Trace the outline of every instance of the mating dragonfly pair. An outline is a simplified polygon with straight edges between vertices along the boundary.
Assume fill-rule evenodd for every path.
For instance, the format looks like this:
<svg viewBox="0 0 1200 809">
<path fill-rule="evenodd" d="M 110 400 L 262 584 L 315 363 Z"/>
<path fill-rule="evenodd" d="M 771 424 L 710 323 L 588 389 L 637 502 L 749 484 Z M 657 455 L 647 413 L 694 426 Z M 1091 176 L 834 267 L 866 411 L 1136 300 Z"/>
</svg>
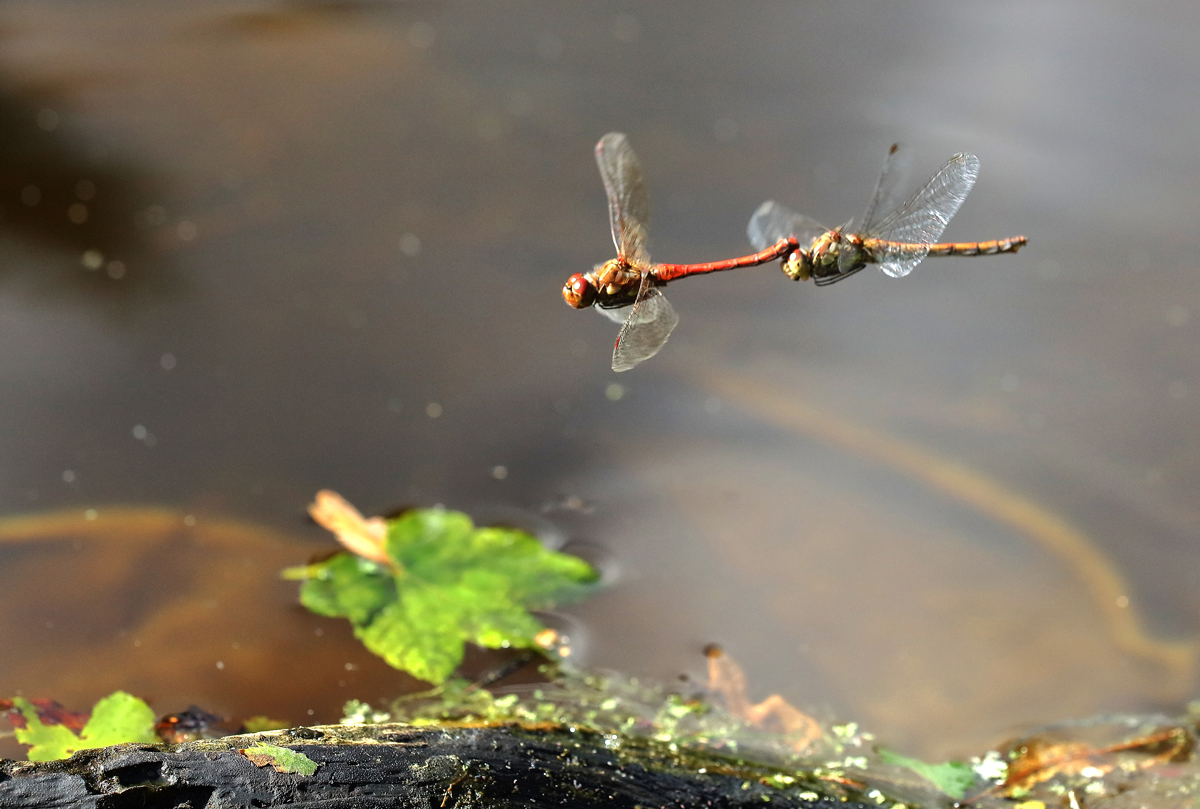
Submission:
<svg viewBox="0 0 1200 809">
<path fill-rule="evenodd" d="M 641 166 L 623 133 L 608 133 L 596 144 L 596 157 L 607 195 L 611 229 L 618 256 L 589 271 L 572 275 L 563 287 L 563 298 L 574 308 L 596 307 L 599 312 L 622 325 L 613 351 L 612 370 L 625 371 L 658 353 L 677 324 L 679 318 L 659 288 L 679 278 L 781 261 L 783 271 L 791 280 L 813 280 L 818 287 L 835 283 L 874 263 L 889 276 L 904 277 L 927 256 L 1013 254 L 1027 242 L 1023 236 L 985 242 L 935 243 L 963 202 L 978 176 L 979 160 L 972 154 L 957 154 L 905 202 L 879 218 L 876 214 L 894 207 L 896 186 L 906 170 L 910 155 L 895 144 L 891 147 L 875 190 L 859 228 L 852 229 L 853 220 L 837 228 L 828 228 L 773 201 L 764 202 L 749 220 L 748 237 L 758 253 L 717 262 L 698 264 L 652 264 L 646 248 L 649 201 Z"/>
</svg>

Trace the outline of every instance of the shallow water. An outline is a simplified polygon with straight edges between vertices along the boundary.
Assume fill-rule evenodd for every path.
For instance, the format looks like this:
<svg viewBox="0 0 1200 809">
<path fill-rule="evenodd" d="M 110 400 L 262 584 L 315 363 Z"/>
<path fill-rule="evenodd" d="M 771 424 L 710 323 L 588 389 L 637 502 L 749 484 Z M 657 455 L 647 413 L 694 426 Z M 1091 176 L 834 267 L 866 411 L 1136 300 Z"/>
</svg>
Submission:
<svg viewBox="0 0 1200 809">
<path fill-rule="evenodd" d="M 114 1 L 9 3 L 0 12 L 0 505 L 9 516 L 63 510 L 67 523 L 0 543 L 0 692 L 55 697 L 78 708 L 119 687 L 139 691 L 163 712 L 196 702 L 219 712 L 331 722 L 345 696 L 377 699 L 413 685 L 357 649 L 343 626 L 303 614 L 273 572 L 329 545 L 302 513 L 317 488 L 335 488 L 369 513 L 437 503 L 510 519 L 512 510 L 555 522 L 567 540 L 597 547 L 618 573 L 612 590 L 565 612 L 585 663 L 665 679 L 702 669 L 701 647 L 717 640 L 744 665 L 757 698 L 775 692 L 822 716 L 859 720 L 896 748 L 932 757 L 973 752 L 1030 724 L 1104 711 L 1178 707 L 1195 688 L 1195 647 L 1200 609 L 1197 489 L 1200 285 L 1190 234 L 1200 199 L 1194 11 L 1063 4 L 926 4 L 901 10 L 870 4 L 543 4 L 229 3 L 190 7 Z M 665 261 L 705 261 L 746 252 L 745 220 L 768 197 L 833 224 L 860 213 L 887 145 L 900 139 L 918 150 L 918 176 L 961 149 L 981 156 L 982 177 L 945 236 L 957 240 L 1029 236 L 1019 256 L 929 260 L 901 282 L 870 272 L 822 291 L 765 268 L 682 282 L 670 294 L 683 320 L 661 356 L 620 377 L 607 370 L 614 325 L 562 305 L 561 282 L 613 253 L 591 145 L 607 130 L 626 131 L 644 163 L 655 208 L 653 255 Z M 121 523 L 116 505 L 166 510 L 160 524 Z"/>
</svg>

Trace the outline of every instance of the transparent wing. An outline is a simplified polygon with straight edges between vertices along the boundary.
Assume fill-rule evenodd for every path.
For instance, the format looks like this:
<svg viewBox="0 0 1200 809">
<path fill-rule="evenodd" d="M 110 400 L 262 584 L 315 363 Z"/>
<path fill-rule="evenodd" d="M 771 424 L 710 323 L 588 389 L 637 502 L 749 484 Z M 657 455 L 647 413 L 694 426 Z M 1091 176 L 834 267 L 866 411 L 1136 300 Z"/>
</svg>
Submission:
<svg viewBox="0 0 1200 809">
<path fill-rule="evenodd" d="M 678 315 L 659 289 L 652 288 L 647 290 L 642 298 L 633 305 L 618 336 L 614 349 L 612 361 L 613 370 L 619 372 L 628 370 L 659 352 L 678 322 Z"/>
<path fill-rule="evenodd" d="M 950 220 L 958 210 L 976 181 L 979 170 L 979 158 L 970 154 L 956 154 L 937 173 L 902 206 L 891 213 L 863 235 L 891 242 L 878 250 L 878 263 L 884 272 L 894 277 L 906 276 L 927 255 L 929 246 L 937 241 Z"/>
<path fill-rule="evenodd" d="M 594 306 L 593 309 L 608 319 L 618 324 L 623 324 L 629 315 L 629 311 L 628 306 L 613 308 L 606 308 L 599 306 Z"/>
<path fill-rule="evenodd" d="M 623 133 L 608 133 L 601 138 L 595 149 L 597 162 L 607 195 L 612 236 L 619 256 L 635 267 L 650 264 L 646 249 L 646 231 L 650 216 L 650 204 L 640 163 Z"/>
<path fill-rule="evenodd" d="M 893 210 L 899 203 L 897 189 L 903 185 L 911 170 L 912 162 L 912 151 L 898 144 L 892 144 L 886 157 L 874 192 L 861 220 L 863 233 L 869 232 L 874 224 L 875 216 L 882 212 Z"/>
<path fill-rule="evenodd" d="M 768 201 L 760 205 L 749 221 L 747 232 L 750 242 L 757 250 L 763 250 L 777 243 L 780 239 L 795 236 L 803 249 L 809 247 L 813 240 L 829 230 L 818 222 L 797 213 L 774 201 Z"/>
</svg>

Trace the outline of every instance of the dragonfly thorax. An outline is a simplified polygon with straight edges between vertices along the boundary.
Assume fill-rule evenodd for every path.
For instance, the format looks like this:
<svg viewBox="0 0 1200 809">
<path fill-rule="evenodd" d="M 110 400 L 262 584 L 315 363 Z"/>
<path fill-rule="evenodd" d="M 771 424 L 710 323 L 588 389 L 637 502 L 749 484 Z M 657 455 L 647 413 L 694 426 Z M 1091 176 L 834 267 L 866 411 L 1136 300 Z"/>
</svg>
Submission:
<svg viewBox="0 0 1200 809">
<path fill-rule="evenodd" d="M 562 294 L 568 304 L 576 308 L 586 308 L 594 304 L 606 308 L 625 306 L 633 302 L 641 285 L 642 272 L 618 257 L 597 265 L 591 272 L 573 274 L 564 286 Z"/>
<path fill-rule="evenodd" d="M 814 240 L 809 250 L 812 277 L 818 279 L 846 275 L 862 267 L 868 260 L 868 254 L 864 247 L 862 238 L 856 234 L 843 232 L 844 226 L 827 231 Z"/>
</svg>

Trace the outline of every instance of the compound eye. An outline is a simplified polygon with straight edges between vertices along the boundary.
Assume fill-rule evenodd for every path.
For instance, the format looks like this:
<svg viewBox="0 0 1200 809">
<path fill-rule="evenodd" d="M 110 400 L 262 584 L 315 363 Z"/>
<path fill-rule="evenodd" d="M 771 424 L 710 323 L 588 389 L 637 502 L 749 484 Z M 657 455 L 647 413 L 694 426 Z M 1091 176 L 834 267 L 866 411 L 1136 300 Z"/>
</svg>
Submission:
<svg viewBox="0 0 1200 809">
<path fill-rule="evenodd" d="M 596 296 L 596 291 L 594 287 L 582 273 L 576 273 L 570 277 L 564 286 L 562 293 L 565 301 L 574 308 L 585 308 L 593 304 Z"/>
</svg>

